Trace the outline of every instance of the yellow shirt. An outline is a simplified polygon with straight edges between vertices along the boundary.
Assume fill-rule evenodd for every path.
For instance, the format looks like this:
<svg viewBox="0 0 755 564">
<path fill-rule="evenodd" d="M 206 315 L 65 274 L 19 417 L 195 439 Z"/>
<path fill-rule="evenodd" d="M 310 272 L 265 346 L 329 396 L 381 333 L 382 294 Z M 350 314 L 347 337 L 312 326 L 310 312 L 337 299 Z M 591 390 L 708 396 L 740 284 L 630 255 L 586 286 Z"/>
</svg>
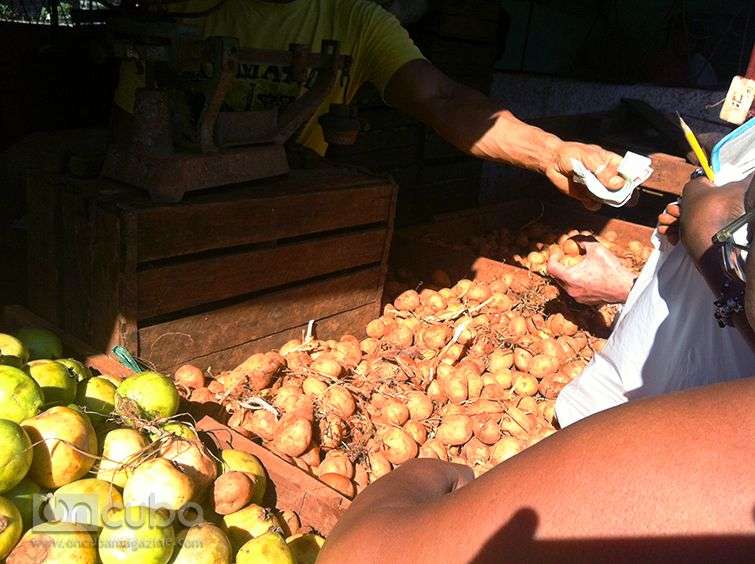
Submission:
<svg viewBox="0 0 755 564">
<path fill-rule="evenodd" d="M 308 44 L 313 52 L 319 52 L 322 39 L 334 39 L 340 42 L 340 52 L 352 56 L 351 76 L 345 101 L 350 101 L 360 86 L 366 82 L 374 84 L 382 93 L 393 74 L 405 64 L 423 56 L 395 17 L 376 4 L 367 0 L 294 0 L 288 3 L 276 3 L 259 0 L 228 0 L 220 8 L 197 22 L 204 36 L 237 36 L 242 48 L 288 50 L 290 43 Z M 234 84 L 224 101 L 233 111 L 245 111 L 286 105 L 301 95 L 298 85 L 289 79 L 285 68 L 272 65 L 251 65 L 241 64 Z M 327 147 L 317 118 L 328 110 L 330 104 L 343 102 L 344 86 L 339 82 L 301 133 L 299 142 L 323 155 Z M 144 75 L 137 74 L 136 65 L 124 63 L 121 69 L 121 77 L 114 101 L 125 110 L 132 111 L 136 89 L 144 85 Z M 219 0 L 195 0 L 181 5 L 184 12 L 199 11 L 216 4 Z"/>
</svg>

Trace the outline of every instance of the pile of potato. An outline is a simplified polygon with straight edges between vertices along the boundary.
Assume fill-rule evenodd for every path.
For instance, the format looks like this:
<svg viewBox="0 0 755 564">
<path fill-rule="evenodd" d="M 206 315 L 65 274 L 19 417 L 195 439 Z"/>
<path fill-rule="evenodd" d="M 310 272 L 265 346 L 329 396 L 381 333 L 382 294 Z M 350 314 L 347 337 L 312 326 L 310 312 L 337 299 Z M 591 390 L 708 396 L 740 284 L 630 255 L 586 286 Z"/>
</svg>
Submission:
<svg viewBox="0 0 755 564">
<path fill-rule="evenodd" d="M 350 497 L 403 462 L 420 456 L 468 464 L 478 475 L 554 433 L 554 404 L 559 391 L 581 372 L 604 342 L 579 327 L 570 313 L 543 313 L 560 304 L 557 288 L 524 269 L 513 269 L 490 282 L 463 280 L 439 290 L 405 291 L 384 308 L 383 315 L 366 325 L 364 340 L 346 334 L 339 340 L 320 340 L 310 337 L 285 343 L 278 351 L 254 354 L 238 367 L 208 380 L 196 367 L 181 367 L 175 378 L 195 402 L 219 402 L 228 414 L 228 424 L 248 437 L 259 438 L 270 449 Z"/>
</svg>

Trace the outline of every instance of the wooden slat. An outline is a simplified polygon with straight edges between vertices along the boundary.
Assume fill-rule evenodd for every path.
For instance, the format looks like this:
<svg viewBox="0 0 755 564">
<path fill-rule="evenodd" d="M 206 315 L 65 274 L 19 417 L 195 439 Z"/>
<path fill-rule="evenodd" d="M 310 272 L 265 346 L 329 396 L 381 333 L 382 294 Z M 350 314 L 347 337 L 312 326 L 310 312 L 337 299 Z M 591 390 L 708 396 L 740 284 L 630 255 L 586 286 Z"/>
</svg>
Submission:
<svg viewBox="0 0 755 564">
<path fill-rule="evenodd" d="M 137 210 L 138 261 L 142 262 L 216 249 L 305 235 L 359 225 L 387 222 L 393 188 L 387 181 L 372 181 L 369 185 L 344 188 L 336 191 L 304 193 L 228 199 L 203 202 L 189 200 L 181 204 L 146 208 Z"/>
<path fill-rule="evenodd" d="M 60 220 L 63 224 L 61 252 L 63 258 L 61 270 L 62 274 L 62 286 L 61 300 L 63 308 L 61 326 L 67 332 L 91 344 L 105 348 L 107 343 L 103 341 L 95 343 L 92 337 L 90 321 L 94 314 L 92 310 L 98 308 L 94 307 L 92 270 L 93 264 L 97 262 L 92 251 L 94 242 L 97 238 L 96 230 L 93 224 L 91 201 L 67 190 L 62 190 L 60 196 Z M 108 252 L 105 256 L 110 260 L 112 253 Z M 98 310 L 96 315 L 106 314 Z M 117 237 L 112 243 L 118 245 Z"/>
<path fill-rule="evenodd" d="M 654 173 L 643 185 L 643 187 L 656 190 L 668 194 L 681 195 L 684 187 L 690 180 L 690 175 L 697 168 L 682 158 L 664 154 L 658 153 L 651 156 Z"/>
<path fill-rule="evenodd" d="M 138 317 L 143 319 L 303 280 L 326 274 L 382 261 L 385 238 L 390 235 L 386 228 L 375 228 L 354 233 L 325 237 L 263 249 L 189 261 L 177 264 L 147 269 L 138 274 Z"/>
<path fill-rule="evenodd" d="M 250 440 L 210 417 L 206 416 L 197 423 L 197 428 L 208 435 L 218 448 L 225 449 L 231 448 L 249 453 L 257 457 L 263 465 L 270 479 L 270 493 L 274 495 L 277 509 L 295 511 L 299 516 L 303 525 L 312 527 L 323 535 L 328 535 L 350 503 L 348 499 L 311 475 L 282 459 L 268 450 Z"/>
<path fill-rule="evenodd" d="M 362 271 L 333 277 L 270 293 L 236 304 L 211 311 L 145 327 L 139 330 L 139 357 L 159 367 L 173 366 L 180 358 L 206 355 L 289 329 L 301 328 L 311 319 L 319 319 L 381 300 L 379 293 L 383 273 L 379 266 Z"/>
<path fill-rule="evenodd" d="M 272 335 L 204 356 L 196 358 L 175 359 L 175 365 L 167 369 L 170 370 L 188 362 L 204 369 L 211 368 L 216 372 L 237 366 L 252 354 L 259 352 L 265 352 L 278 348 L 290 340 L 296 338 L 301 339 L 306 328 L 306 323 L 298 327 L 288 329 Z M 356 309 L 340 313 L 318 321 L 315 325 L 316 335 L 320 338 L 339 338 L 345 334 L 352 334 L 359 338 L 365 337 L 364 331 L 368 323 L 380 315 L 381 307 L 380 301 L 376 301 Z"/>
</svg>

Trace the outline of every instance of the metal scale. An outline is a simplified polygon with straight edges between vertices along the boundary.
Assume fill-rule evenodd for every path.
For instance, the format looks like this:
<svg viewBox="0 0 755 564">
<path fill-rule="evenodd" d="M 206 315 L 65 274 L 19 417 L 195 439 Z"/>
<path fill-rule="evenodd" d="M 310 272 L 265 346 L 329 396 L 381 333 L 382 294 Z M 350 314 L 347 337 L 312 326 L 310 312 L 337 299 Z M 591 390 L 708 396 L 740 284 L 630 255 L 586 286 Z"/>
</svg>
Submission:
<svg viewBox="0 0 755 564">
<path fill-rule="evenodd" d="M 339 42 L 324 40 L 319 53 L 312 53 L 308 45 L 292 44 L 288 51 L 241 49 L 237 39 L 229 37 L 201 37 L 199 32 L 181 21 L 198 14 L 171 14 L 163 11 L 163 4 L 132 4 L 124 2 L 119 8 L 79 11 L 73 16 L 80 22 L 106 24 L 109 36 L 108 55 L 135 62 L 145 75 L 146 88 L 137 90 L 132 123 L 115 132 L 103 165 L 104 176 L 147 190 L 154 201 L 179 202 L 187 192 L 283 175 L 290 171 L 284 144 L 311 118 L 339 80 L 345 85 L 349 79 L 350 57 L 339 52 Z M 236 76 L 240 64 L 271 64 L 290 67 L 293 79 L 305 93 L 286 108 L 254 111 L 221 111 L 222 104 Z M 354 108 L 344 104 L 331 104 L 329 112 L 319 118 L 326 140 L 333 144 L 354 144 L 359 128 Z"/>
</svg>

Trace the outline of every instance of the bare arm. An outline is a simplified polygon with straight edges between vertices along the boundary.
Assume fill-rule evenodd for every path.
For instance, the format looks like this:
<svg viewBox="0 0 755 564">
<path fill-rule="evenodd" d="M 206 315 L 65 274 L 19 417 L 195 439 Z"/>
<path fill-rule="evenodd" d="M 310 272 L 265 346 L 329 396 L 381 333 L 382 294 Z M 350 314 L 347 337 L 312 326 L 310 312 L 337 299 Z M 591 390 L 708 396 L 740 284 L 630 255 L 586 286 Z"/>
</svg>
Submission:
<svg viewBox="0 0 755 564">
<path fill-rule="evenodd" d="M 598 177 L 606 186 L 616 189 L 623 185 L 623 179 L 616 174 L 621 157 L 597 146 L 566 142 L 554 135 L 523 122 L 479 92 L 453 81 L 427 61 L 416 59 L 398 70 L 387 85 L 385 96 L 388 103 L 426 123 L 442 137 L 463 151 L 481 158 L 520 166 L 546 175 L 560 190 L 581 200 L 591 208 L 600 207 L 588 197 L 584 188 L 570 182 L 572 170 L 570 159 L 574 157 L 582 160 L 589 169 L 599 172 Z"/>
<path fill-rule="evenodd" d="M 713 235 L 745 212 L 745 195 L 754 177 L 750 177 L 742 181 L 716 187 L 703 178 L 693 180 L 685 186 L 681 203 L 680 232 L 682 241 L 715 295 L 719 296 L 725 276 L 720 249 L 712 243 Z M 734 319 L 735 324 L 749 341 L 755 349 L 755 333 L 748 323 L 744 315 L 737 315 Z"/>
<path fill-rule="evenodd" d="M 453 493 L 442 494 L 407 509 L 383 499 L 381 509 L 372 515 L 358 499 L 328 539 L 321 562 L 459 562 L 584 561 L 639 557 L 639 561 L 704 561 L 718 558 L 740 560 L 755 550 L 755 479 L 752 472 L 755 449 L 746 447 L 755 441 L 755 377 L 631 403 L 596 415 L 557 433 Z M 401 498 L 403 492 L 383 489 L 380 498 Z M 413 474 L 426 461 L 419 461 L 405 471 Z M 387 477 L 399 481 L 403 466 Z M 350 519 L 351 510 L 362 513 L 358 519 Z"/>
</svg>

